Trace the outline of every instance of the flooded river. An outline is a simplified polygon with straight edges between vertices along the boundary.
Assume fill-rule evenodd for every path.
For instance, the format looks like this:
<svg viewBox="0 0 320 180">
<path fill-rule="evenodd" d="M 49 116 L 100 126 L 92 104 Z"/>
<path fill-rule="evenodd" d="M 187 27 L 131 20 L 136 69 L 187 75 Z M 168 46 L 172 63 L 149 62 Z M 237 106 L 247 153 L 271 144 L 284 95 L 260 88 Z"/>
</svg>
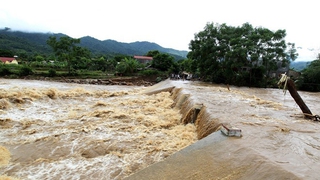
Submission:
<svg viewBox="0 0 320 180">
<path fill-rule="evenodd" d="M 320 179 L 318 168 L 320 164 L 320 123 L 304 119 L 301 111 L 288 92 L 284 94 L 282 89 L 262 89 L 242 87 L 227 87 L 223 85 L 216 85 L 199 82 L 179 81 L 169 82 L 177 88 L 183 89 L 178 93 L 188 97 L 186 101 L 188 107 L 202 107 L 196 120 L 197 134 L 200 140 L 180 151 L 174 154 L 163 161 L 153 165 L 131 176 L 126 179 L 191 179 L 245 179 Z M 300 92 L 299 93 L 313 114 L 320 114 L 320 93 Z M 228 137 L 223 135 L 219 130 L 221 123 L 229 123 L 233 126 L 242 129 L 242 137 Z"/>
<path fill-rule="evenodd" d="M 178 111 L 172 108 L 173 100 L 168 92 L 151 95 L 142 94 L 143 87 L 109 86 L 96 86 L 37 81 L 12 80 L 0 79 L 0 129 L 0 145 L 10 151 L 11 158 L 8 164 L 1 167 L 0 174 L 23 179 L 120 179 L 163 159 L 175 152 L 191 144 L 197 140 L 194 125 L 184 125 L 180 123 L 181 116 Z"/>
<path fill-rule="evenodd" d="M 132 179 L 239 179 L 261 178 L 267 172 L 273 172 L 275 179 L 317 179 L 320 162 L 320 124 L 303 118 L 300 110 L 288 92 L 285 96 L 281 89 L 265 89 L 232 87 L 189 81 L 166 81 L 154 86 L 154 93 L 146 93 L 150 88 L 130 86 L 107 86 L 71 84 L 41 81 L 0 79 L 0 176 L 22 179 L 121 179 L 125 178 Z M 314 114 L 320 114 L 320 93 L 298 92 Z M 218 133 L 221 123 L 229 123 L 242 130 L 242 138 L 227 138 Z M 196 117 L 194 107 L 202 109 Z M 216 150 L 206 148 L 210 143 Z M 180 162 L 178 166 L 173 164 Z"/>
</svg>

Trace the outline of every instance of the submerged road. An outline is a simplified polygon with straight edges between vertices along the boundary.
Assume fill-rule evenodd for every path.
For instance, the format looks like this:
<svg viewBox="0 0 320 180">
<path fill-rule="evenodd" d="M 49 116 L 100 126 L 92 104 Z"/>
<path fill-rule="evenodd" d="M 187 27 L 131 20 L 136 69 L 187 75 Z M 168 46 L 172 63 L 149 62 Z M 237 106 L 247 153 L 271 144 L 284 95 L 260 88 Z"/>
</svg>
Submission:
<svg viewBox="0 0 320 180">
<path fill-rule="evenodd" d="M 195 143 L 172 155 L 163 161 L 154 164 L 126 178 L 127 179 L 236 179 L 319 179 L 320 153 L 320 123 L 304 119 L 302 114 L 299 108 L 289 94 L 284 95 L 281 89 L 266 89 L 230 87 L 229 90 L 226 86 L 187 81 L 176 81 L 166 80 L 154 86 L 149 92 L 161 91 L 161 89 L 179 88 L 183 89 L 178 93 L 190 95 L 187 101 L 192 104 L 202 104 L 207 115 L 197 119 L 202 124 L 213 124 L 228 123 L 242 130 L 242 137 L 228 137 L 222 134 L 218 129 Z M 301 96 L 314 114 L 320 114 L 320 109 L 318 103 L 320 100 L 320 93 L 299 92 Z"/>
</svg>

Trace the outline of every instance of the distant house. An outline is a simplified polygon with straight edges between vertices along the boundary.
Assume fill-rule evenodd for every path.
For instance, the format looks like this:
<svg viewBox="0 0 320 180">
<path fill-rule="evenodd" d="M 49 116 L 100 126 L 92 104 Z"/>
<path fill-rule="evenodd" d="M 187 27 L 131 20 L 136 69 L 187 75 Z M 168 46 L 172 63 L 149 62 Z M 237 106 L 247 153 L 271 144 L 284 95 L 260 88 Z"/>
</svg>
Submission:
<svg viewBox="0 0 320 180">
<path fill-rule="evenodd" d="M 141 63 L 145 64 L 150 62 L 154 59 L 152 57 L 146 56 L 134 56 L 133 58 L 140 62 Z"/>
<path fill-rule="evenodd" d="M 0 57 L 1 62 L 4 64 L 18 64 L 17 60 L 13 57 Z"/>
</svg>

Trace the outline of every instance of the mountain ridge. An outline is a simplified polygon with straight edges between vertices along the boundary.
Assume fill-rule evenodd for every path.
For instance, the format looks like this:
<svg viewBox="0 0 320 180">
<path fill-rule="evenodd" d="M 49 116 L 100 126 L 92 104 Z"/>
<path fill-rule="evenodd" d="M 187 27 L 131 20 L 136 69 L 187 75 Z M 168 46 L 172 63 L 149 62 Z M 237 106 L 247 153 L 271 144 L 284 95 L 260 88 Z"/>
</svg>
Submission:
<svg viewBox="0 0 320 180">
<path fill-rule="evenodd" d="M 100 40 L 88 35 L 80 38 L 80 42 L 79 46 L 86 48 L 94 54 L 120 54 L 132 56 L 135 55 L 144 55 L 148 52 L 153 50 L 157 50 L 163 53 L 167 53 L 173 56 L 177 60 L 186 58 L 188 51 L 181 50 L 177 50 L 170 48 L 166 48 L 159 45 L 155 43 L 146 41 L 137 41 L 129 43 L 119 42 L 115 40 L 110 39 L 104 40 Z M 52 49 L 46 42 L 49 37 L 52 36 L 59 38 L 63 36 L 69 36 L 62 33 L 52 33 L 30 32 L 17 31 L 2 29 L 0 32 L 0 49 L 15 51 L 26 53 L 41 53 L 48 54 L 52 53 Z"/>
<path fill-rule="evenodd" d="M 312 61 L 295 61 L 290 63 L 290 68 L 294 69 L 295 70 L 300 72 L 308 67 L 309 65 Z"/>
</svg>

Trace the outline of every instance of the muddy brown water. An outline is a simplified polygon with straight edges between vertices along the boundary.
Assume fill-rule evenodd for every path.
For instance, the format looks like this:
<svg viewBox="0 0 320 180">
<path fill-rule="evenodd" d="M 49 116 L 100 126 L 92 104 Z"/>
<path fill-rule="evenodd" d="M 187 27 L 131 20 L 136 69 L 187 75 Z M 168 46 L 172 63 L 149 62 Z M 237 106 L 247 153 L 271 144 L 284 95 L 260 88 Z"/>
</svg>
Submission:
<svg viewBox="0 0 320 180">
<path fill-rule="evenodd" d="M 320 123 L 304 119 L 299 108 L 291 97 L 289 93 L 284 94 L 281 89 L 263 89 L 239 87 L 230 87 L 230 91 L 226 86 L 203 83 L 199 82 L 181 81 L 169 82 L 176 87 L 182 89 L 180 93 L 188 97 L 187 106 L 192 107 L 203 105 L 204 112 L 200 112 L 196 121 L 197 129 L 197 133 L 200 140 L 180 151 L 174 154 L 163 161 L 155 164 L 127 178 L 128 179 L 319 179 L 318 168 L 320 164 Z M 320 110 L 319 102 L 320 93 L 298 92 L 314 114 L 319 114 Z M 224 136 L 218 129 L 220 123 L 230 123 L 234 126 L 240 128 L 243 136 L 241 138 L 229 137 Z M 183 113 L 187 111 L 182 108 Z"/>
<path fill-rule="evenodd" d="M 150 88 L 129 86 L 102 86 L 71 84 L 41 81 L 0 79 L 0 145 L 8 149 L 12 155 L 8 164 L 0 167 L 0 174 L 23 179 L 185 179 L 259 179 L 268 177 L 272 179 L 317 179 L 320 158 L 319 123 L 304 119 L 299 108 L 288 93 L 284 95 L 281 89 L 265 89 L 232 87 L 228 90 L 226 86 L 188 81 L 164 81 Z M 298 92 L 315 115 L 320 113 L 319 101 L 320 93 Z M 232 138 L 222 135 L 219 130 L 219 124 L 228 122 L 242 130 L 242 138 Z M 194 108 L 201 108 L 200 114 L 195 115 Z"/>
</svg>

